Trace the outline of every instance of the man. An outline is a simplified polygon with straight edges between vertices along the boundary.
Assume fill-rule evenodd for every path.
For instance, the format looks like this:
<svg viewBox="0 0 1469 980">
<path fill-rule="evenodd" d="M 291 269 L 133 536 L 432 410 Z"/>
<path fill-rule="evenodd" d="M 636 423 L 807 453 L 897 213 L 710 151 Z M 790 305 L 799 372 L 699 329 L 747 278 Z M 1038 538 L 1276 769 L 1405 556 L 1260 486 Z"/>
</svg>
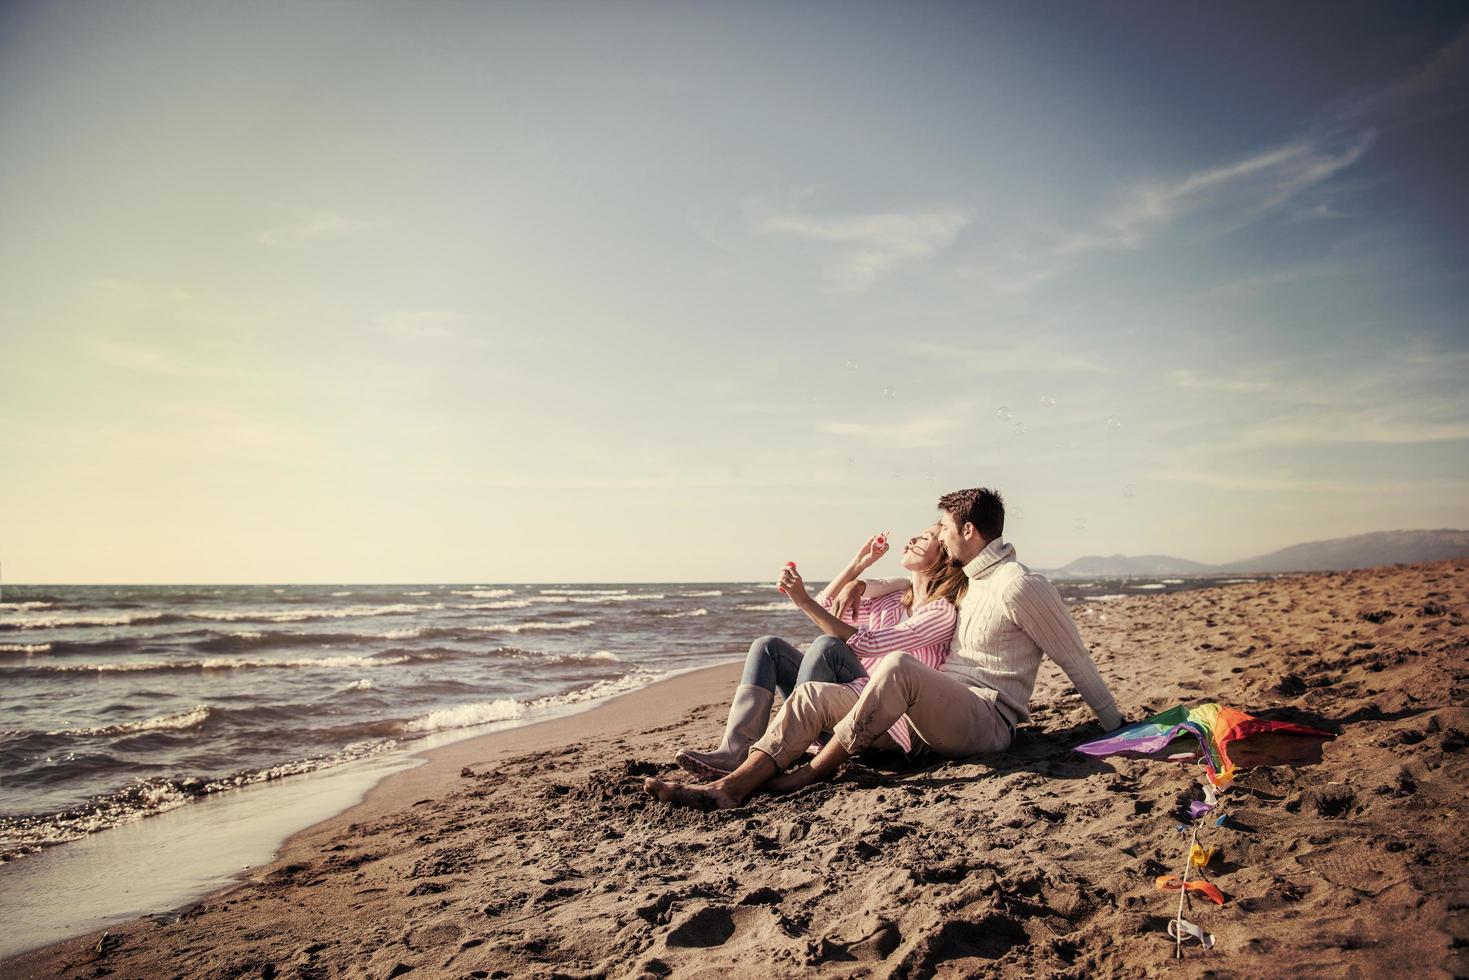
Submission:
<svg viewBox="0 0 1469 980">
<path fill-rule="evenodd" d="M 958 624 L 947 660 L 936 670 L 901 652 L 883 659 L 853 706 L 849 687 L 815 682 L 798 687 L 742 766 L 728 776 L 702 787 L 680 787 L 649 778 L 645 789 L 661 800 L 700 806 L 737 806 L 761 785 L 784 791 L 831 777 L 845 760 L 863 751 L 904 716 L 916 736 L 938 754 L 952 758 L 1002 751 L 1011 745 L 1016 725 L 1029 718 L 1028 705 L 1043 654 L 1057 661 L 1108 732 L 1122 725 L 1122 718 L 1057 590 L 1047 579 L 1016 561 L 1014 547 L 1003 541 L 1004 511 L 1001 495 L 984 487 L 950 492 L 939 499 L 941 542 L 969 577 L 968 589 L 959 603 Z M 781 776 L 824 729 L 835 735 L 810 766 Z M 907 579 L 887 579 L 860 586 L 848 602 L 859 602 L 863 588 L 876 598 L 907 585 Z"/>
</svg>

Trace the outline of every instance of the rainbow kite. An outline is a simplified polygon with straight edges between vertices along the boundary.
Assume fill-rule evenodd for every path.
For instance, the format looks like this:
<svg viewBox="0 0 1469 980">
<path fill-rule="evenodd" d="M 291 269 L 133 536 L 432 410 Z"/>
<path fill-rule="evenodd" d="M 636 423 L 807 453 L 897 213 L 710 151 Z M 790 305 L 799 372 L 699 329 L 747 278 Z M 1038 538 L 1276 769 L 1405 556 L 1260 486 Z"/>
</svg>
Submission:
<svg viewBox="0 0 1469 980">
<path fill-rule="evenodd" d="M 1182 705 L 1077 746 L 1074 751 L 1097 757 L 1112 755 L 1180 760 L 1204 759 L 1210 783 L 1221 789 L 1232 782 L 1236 768 L 1283 764 L 1294 765 L 1320 762 L 1322 742 L 1334 738 L 1333 734 L 1293 723 L 1264 720 L 1216 703 L 1208 703 L 1191 708 Z M 1195 738 L 1200 748 L 1192 747 Z"/>
</svg>

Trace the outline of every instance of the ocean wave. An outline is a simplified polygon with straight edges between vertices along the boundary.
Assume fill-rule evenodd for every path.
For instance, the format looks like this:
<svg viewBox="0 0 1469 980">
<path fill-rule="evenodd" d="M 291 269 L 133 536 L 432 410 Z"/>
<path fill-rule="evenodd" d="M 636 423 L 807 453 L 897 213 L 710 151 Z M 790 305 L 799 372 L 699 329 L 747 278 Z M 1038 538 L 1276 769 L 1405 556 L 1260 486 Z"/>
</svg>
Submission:
<svg viewBox="0 0 1469 980">
<path fill-rule="evenodd" d="M 0 610 L 12 610 L 24 612 L 32 609 L 45 608 L 49 608 L 55 604 L 48 601 L 20 601 L 18 602 L 0 602 Z"/>
<path fill-rule="evenodd" d="M 525 608 L 532 604 L 530 600 L 516 599 L 485 602 L 458 604 L 452 607 L 456 609 L 487 610 L 495 610 Z"/>
<path fill-rule="evenodd" d="M 184 615 L 189 619 L 230 622 L 244 621 L 294 622 L 318 619 L 365 618 L 380 616 L 408 614 L 443 608 L 442 604 L 429 605 L 397 603 L 384 605 L 358 605 L 342 607 L 310 607 L 301 609 L 260 611 L 210 610 L 191 610 Z"/>
<path fill-rule="evenodd" d="M 429 591 L 411 591 L 403 593 L 405 596 L 418 597 L 427 596 L 433 593 Z"/>
<path fill-rule="evenodd" d="M 787 610 L 794 611 L 795 607 L 788 601 L 779 601 L 775 602 L 744 604 L 739 605 L 738 609 L 749 611 L 776 611 Z"/>
<path fill-rule="evenodd" d="M 469 626 L 464 628 L 477 632 L 508 632 L 514 634 L 525 632 L 556 631 L 570 631 L 594 625 L 594 620 L 581 620 L 544 621 L 534 621 L 518 624 L 500 624 L 478 625 Z"/>
<path fill-rule="evenodd" d="M 36 654 L 50 653 L 53 648 L 52 643 L 42 643 L 40 644 L 0 644 L 0 654 L 23 654 L 28 656 Z"/>
<path fill-rule="evenodd" d="M 655 601 L 667 598 L 665 594 L 607 594 L 587 595 L 583 594 L 569 595 L 553 595 L 538 596 L 535 601 L 546 604 L 565 604 L 569 603 L 586 604 L 597 604 L 615 602 Z"/>
<path fill-rule="evenodd" d="M 346 691 L 353 691 L 372 690 L 374 687 L 373 682 L 367 678 L 360 678 L 347 685 L 343 690 Z"/>
<path fill-rule="evenodd" d="M 222 657 L 169 661 L 141 661 L 110 663 L 66 664 L 51 664 L 14 668 L 9 672 L 22 673 L 110 673 L 173 672 L 209 670 L 369 667 L 391 666 L 406 663 L 416 659 L 433 659 L 402 654 L 385 656 L 343 656 L 281 660 L 229 658 Z"/>
<path fill-rule="evenodd" d="M 1150 590 L 1165 589 L 1164 585 L 1160 583 L 1149 583 L 1139 585 L 1132 587 L 1141 590 Z"/>
<path fill-rule="evenodd" d="M 724 594 L 722 590 L 710 590 L 708 591 L 690 591 L 679 593 L 680 597 L 718 597 Z"/>
<path fill-rule="evenodd" d="M 699 617 L 708 615 L 708 610 L 703 608 L 699 608 L 691 611 L 667 613 L 659 614 L 664 618 L 676 618 Z"/>
<path fill-rule="evenodd" d="M 399 743 L 393 738 L 385 738 L 354 743 L 332 752 L 287 762 L 258 770 L 243 770 L 232 775 L 217 779 L 140 777 L 118 791 L 94 797 L 83 805 L 53 814 L 0 818 L 0 861 L 52 845 L 81 839 L 91 833 L 127 824 L 180 807 L 195 799 L 223 791 L 324 769 L 388 751 Z"/>
<path fill-rule="evenodd" d="M 49 731 L 46 735 L 57 736 L 117 736 L 159 730 L 181 731 L 201 725 L 209 717 L 210 709 L 203 704 L 188 710 L 138 721 L 105 726 Z"/>
<path fill-rule="evenodd" d="M 540 589 L 542 595 L 618 595 L 627 593 L 628 589 L 584 589 L 562 588 Z"/>
<path fill-rule="evenodd" d="M 1184 584 L 1185 580 L 1177 578 L 1166 578 L 1161 580 L 1164 584 Z"/>
<path fill-rule="evenodd" d="M 344 597 L 349 596 L 355 594 L 351 591 L 340 591 L 336 592 L 332 592 L 330 595 L 333 597 Z"/>
<path fill-rule="evenodd" d="M 598 681 L 583 688 L 556 695 L 550 695 L 524 702 L 504 698 L 441 709 L 403 723 L 402 730 L 406 733 L 424 733 L 463 728 L 523 718 L 535 712 L 597 700 L 638 689 L 658 679 L 661 675 L 645 671 L 639 671 L 619 677 Z"/>
<path fill-rule="evenodd" d="M 143 612 L 139 613 L 61 615 L 50 614 L 32 615 L 22 614 L 0 619 L 0 630 L 51 629 L 78 626 L 122 626 L 137 622 L 161 620 L 165 614 L 158 612 Z"/>
<path fill-rule="evenodd" d="M 1100 595 L 1086 597 L 1085 601 L 1111 601 L 1129 598 L 1128 594 L 1104 594 Z"/>
<path fill-rule="evenodd" d="M 481 599 L 493 599 L 515 594 L 516 589 L 505 589 L 486 589 L 452 590 L 450 594 Z"/>
</svg>

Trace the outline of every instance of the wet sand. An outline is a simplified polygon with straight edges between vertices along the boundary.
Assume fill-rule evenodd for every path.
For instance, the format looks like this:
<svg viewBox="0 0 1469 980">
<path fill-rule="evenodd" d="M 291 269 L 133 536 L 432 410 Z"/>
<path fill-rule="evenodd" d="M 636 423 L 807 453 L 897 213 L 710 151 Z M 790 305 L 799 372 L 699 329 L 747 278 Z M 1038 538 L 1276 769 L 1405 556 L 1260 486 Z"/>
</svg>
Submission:
<svg viewBox="0 0 1469 980">
<path fill-rule="evenodd" d="M 1455 561 L 1281 579 L 1079 606 L 1072 610 L 1125 714 L 1133 720 L 1182 702 L 1213 701 L 1338 732 L 1316 767 L 1259 769 L 1238 780 L 1226 826 L 1203 834 L 1218 849 L 1205 874 L 1230 900 L 1222 907 L 1191 898 L 1186 915 L 1217 937 L 1212 952 L 1188 946 L 1180 964 L 1165 930 L 1178 898 L 1153 887 L 1156 876 L 1179 872 L 1186 848 L 1178 820 L 1197 792 L 1198 766 L 1146 760 L 1089 760 L 1068 750 L 1100 730 L 1054 664 L 1043 666 L 1029 722 L 1007 754 L 904 768 L 898 759 L 873 757 L 848 767 L 835 783 L 717 813 L 670 809 L 640 792 L 642 776 L 669 774 L 678 745 L 716 742 L 737 666 L 688 673 L 585 713 L 438 748 L 425 766 L 390 777 L 357 806 L 290 839 L 276 861 L 196 905 L 48 947 L 0 964 L 0 976 L 270 977 L 935 975 L 1444 976 L 1469 974 L 1469 903 L 1462 826 L 1469 702 L 1469 562 Z"/>
</svg>

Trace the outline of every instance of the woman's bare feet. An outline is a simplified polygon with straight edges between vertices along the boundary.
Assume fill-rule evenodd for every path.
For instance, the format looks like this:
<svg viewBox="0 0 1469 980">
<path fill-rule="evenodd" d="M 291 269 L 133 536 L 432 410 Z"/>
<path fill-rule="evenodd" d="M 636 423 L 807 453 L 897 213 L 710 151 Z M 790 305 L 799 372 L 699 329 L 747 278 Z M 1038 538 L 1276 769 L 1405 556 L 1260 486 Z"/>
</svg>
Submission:
<svg viewBox="0 0 1469 980">
<path fill-rule="evenodd" d="M 813 784 L 822 780 L 809 764 L 795 768 L 774 777 L 764 784 L 763 789 L 772 793 L 789 793 Z"/>
<path fill-rule="evenodd" d="M 643 787 L 646 792 L 661 802 L 707 810 L 733 808 L 742 805 L 743 800 L 723 789 L 718 782 L 702 785 L 673 783 L 647 776 L 644 780 Z"/>
</svg>

